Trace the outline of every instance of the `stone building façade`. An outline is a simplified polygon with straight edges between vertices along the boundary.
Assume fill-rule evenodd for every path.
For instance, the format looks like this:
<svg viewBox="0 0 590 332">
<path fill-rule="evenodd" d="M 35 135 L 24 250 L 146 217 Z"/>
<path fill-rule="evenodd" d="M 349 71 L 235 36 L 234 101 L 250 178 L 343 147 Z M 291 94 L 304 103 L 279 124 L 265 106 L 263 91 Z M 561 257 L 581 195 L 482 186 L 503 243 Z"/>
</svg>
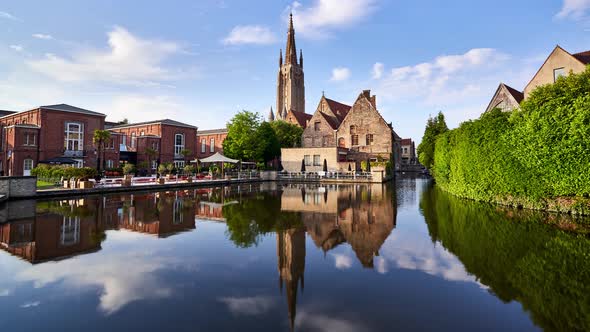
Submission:
<svg viewBox="0 0 590 332">
<path fill-rule="evenodd" d="M 531 92 L 536 88 L 543 85 L 555 83 L 560 76 L 564 76 L 570 73 L 582 73 L 590 62 L 590 51 L 572 54 L 561 47 L 557 45 L 533 77 L 525 87 L 523 92 L 517 90 L 503 83 L 500 84 L 488 106 L 485 111 L 485 113 L 497 108 L 505 112 L 514 110 L 519 108 L 522 101 L 530 96 Z"/>
</svg>

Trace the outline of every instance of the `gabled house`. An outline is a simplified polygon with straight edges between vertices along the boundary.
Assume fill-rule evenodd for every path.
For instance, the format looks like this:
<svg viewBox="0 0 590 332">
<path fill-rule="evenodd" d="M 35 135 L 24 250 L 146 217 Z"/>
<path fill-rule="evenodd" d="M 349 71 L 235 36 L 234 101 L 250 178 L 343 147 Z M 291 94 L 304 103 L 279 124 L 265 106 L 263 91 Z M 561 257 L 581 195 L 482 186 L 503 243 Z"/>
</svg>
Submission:
<svg viewBox="0 0 590 332">
<path fill-rule="evenodd" d="M 524 98 L 524 94 L 521 92 L 501 82 L 496 91 L 485 112 L 488 112 L 496 108 L 498 108 L 504 112 L 508 112 L 519 108 L 521 102 Z"/>
</svg>

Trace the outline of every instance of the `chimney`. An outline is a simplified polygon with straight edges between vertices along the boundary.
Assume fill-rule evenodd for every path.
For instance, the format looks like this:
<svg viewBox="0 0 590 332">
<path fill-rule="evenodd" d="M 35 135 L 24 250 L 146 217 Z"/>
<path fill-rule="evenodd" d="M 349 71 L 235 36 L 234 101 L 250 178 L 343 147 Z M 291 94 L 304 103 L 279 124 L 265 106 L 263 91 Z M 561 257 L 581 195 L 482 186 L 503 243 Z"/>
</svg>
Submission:
<svg viewBox="0 0 590 332">
<path fill-rule="evenodd" d="M 368 99 L 370 99 L 370 90 L 363 90 L 363 92 L 362 92 L 364 96 Z"/>
<path fill-rule="evenodd" d="M 370 99 L 371 103 L 375 109 L 377 109 L 376 104 L 376 95 L 372 95 Z"/>
</svg>

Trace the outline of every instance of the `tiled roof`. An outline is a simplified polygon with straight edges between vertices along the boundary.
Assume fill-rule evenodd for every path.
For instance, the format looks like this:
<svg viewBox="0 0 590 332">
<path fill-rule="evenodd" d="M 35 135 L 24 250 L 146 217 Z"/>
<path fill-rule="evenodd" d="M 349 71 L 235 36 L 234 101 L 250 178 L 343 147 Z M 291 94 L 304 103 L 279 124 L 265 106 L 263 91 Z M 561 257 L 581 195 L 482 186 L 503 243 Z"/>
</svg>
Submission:
<svg viewBox="0 0 590 332">
<path fill-rule="evenodd" d="M 192 128 L 197 129 L 197 127 L 170 119 L 164 119 L 160 120 L 156 120 L 143 122 L 127 124 L 118 125 L 111 128 L 109 129 L 116 129 L 130 127 L 135 127 L 143 125 L 152 124 L 160 124 L 174 126 Z"/>
<path fill-rule="evenodd" d="M 412 139 L 410 138 L 406 138 L 401 140 L 401 145 L 411 145 L 412 143 Z"/>
<path fill-rule="evenodd" d="M 90 115 L 106 117 L 106 115 L 105 114 L 92 111 L 80 108 L 66 104 L 55 104 L 57 105 L 52 105 L 40 106 L 39 109 L 54 110 L 68 112 L 78 113 Z"/>
<path fill-rule="evenodd" d="M 585 64 L 590 64 L 590 50 L 588 51 L 582 52 L 574 54 L 572 55 L 581 62 Z"/>
<path fill-rule="evenodd" d="M 524 99 L 524 94 L 521 92 L 505 84 L 503 84 L 506 88 L 509 93 L 513 96 L 515 100 L 519 103 Z"/>
<path fill-rule="evenodd" d="M 301 127 L 305 128 L 307 125 L 307 121 L 311 119 L 313 115 L 302 112 L 291 110 L 290 113 L 292 113 L 297 121 Z"/>
<path fill-rule="evenodd" d="M 341 103 L 327 98 L 325 98 L 329 106 L 333 113 L 337 116 L 339 121 L 342 122 L 350 110 L 351 106 Z"/>
<path fill-rule="evenodd" d="M 0 117 L 13 114 L 14 114 L 18 112 L 6 110 L 0 110 Z"/>
<path fill-rule="evenodd" d="M 218 129 L 202 130 L 198 130 L 197 135 L 203 135 L 220 134 L 224 134 L 228 133 L 228 129 L 226 128 L 222 128 Z"/>
<path fill-rule="evenodd" d="M 331 117 L 320 111 L 319 113 L 321 114 L 326 121 L 332 128 L 332 129 L 337 130 L 341 122 L 342 121 L 338 121 Z"/>
</svg>

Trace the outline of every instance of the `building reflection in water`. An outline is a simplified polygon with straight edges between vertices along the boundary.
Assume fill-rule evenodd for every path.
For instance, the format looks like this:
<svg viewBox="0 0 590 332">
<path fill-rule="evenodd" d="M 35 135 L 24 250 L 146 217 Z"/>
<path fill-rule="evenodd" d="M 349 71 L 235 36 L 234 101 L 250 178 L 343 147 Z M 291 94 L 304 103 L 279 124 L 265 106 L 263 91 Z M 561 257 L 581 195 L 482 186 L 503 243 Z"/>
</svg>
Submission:
<svg viewBox="0 0 590 332">
<path fill-rule="evenodd" d="M 290 325 L 293 330 L 296 312 L 298 285 L 303 293 L 306 248 L 305 233 L 307 232 L 317 247 L 324 251 L 324 255 L 329 251 L 344 243 L 349 244 L 364 268 L 373 268 L 373 258 L 379 255 L 379 250 L 396 225 L 396 196 L 391 187 L 379 184 L 373 185 L 333 185 L 329 186 L 287 185 L 282 190 L 281 211 L 300 213 L 303 227 L 277 232 L 277 257 L 281 291 L 285 283 Z"/>
<path fill-rule="evenodd" d="M 62 259 L 99 250 L 108 230 L 124 230 L 154 235 L 160 237 L 166 237 L 195 228 L 195 211 L 194 192 L 162 192 L 146 194 L 39 202 L 32 201 L 14 202 L 14 204 L 30 204 L 25 208 L 19 208 L 21 214 L 29 212 L 30 216 L 8 218 L 7 222 L 0 225 L 0 244 L 3 250 L 33 263 Z M 3 211 L 13 208 L 10 201 Z"/>
</svg>

